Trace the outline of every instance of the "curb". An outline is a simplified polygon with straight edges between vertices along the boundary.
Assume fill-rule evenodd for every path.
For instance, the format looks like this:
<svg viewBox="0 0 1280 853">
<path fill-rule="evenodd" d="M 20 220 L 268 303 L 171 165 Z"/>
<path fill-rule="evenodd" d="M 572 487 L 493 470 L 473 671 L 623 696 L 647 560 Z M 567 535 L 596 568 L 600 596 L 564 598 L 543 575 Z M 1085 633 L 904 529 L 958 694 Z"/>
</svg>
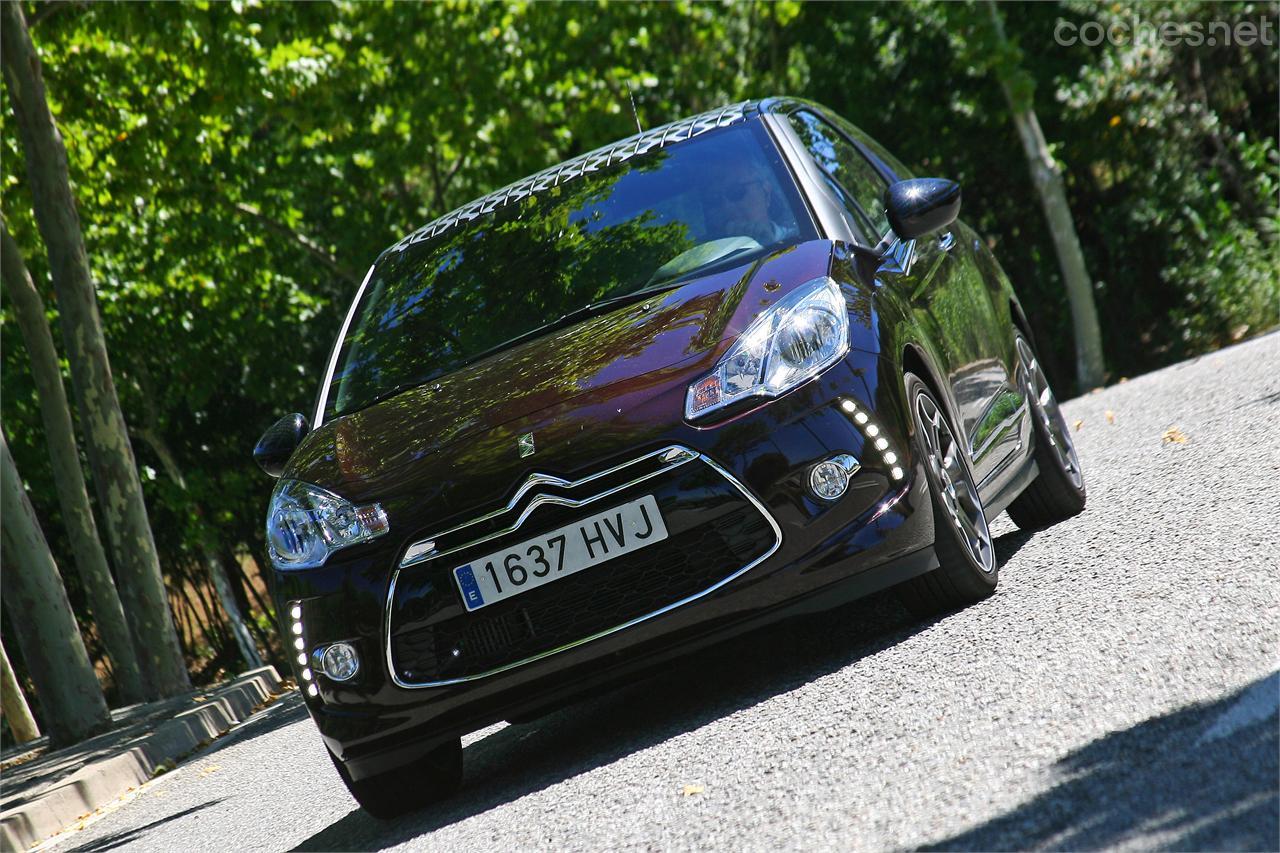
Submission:
<svg viewBox="0 0 1280 853">
<path fill-rule="evenodd" d="M 70 826 L 83 817 L 146 782 L 180 758 L 223 734 L 243 720 L 280 690 L 280 678 L 274 667 L 266 666 L 242 674 L 229 684 L 214 691 L 206 700 L 159 725 L 151 732 L 121 745 L 120 752 L 88 764 L 54 786 L 38 793 L 28 801 L 0 814 L 0 851 L 19 851 L 34 846 Z"/>
</svg>

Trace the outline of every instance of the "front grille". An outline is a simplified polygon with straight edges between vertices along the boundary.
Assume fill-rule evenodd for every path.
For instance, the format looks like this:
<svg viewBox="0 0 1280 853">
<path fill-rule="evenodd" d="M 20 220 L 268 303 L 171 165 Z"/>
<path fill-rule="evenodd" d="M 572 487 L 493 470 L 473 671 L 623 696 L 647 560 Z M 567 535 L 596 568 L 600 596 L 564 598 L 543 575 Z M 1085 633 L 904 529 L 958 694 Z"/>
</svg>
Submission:
<svg viewBox="0 0 1280 853">
<path fill-rule="evenodd" d="M 465 611 L 449 571 L 466 560 L 462 552 L 437 561 L 441 564 L 405 568 L 392 593 L 389 626 L 389 662 L 399 683 L 412 686 L 479 676 L 612 630 L 705 591 L 769 553 L 778 543 L 776 528 L 741 488 L 709 464 L 695 464 L 636 485 L 634 493 L 619 494 L 620 503 L 642 494 L 654 494 L 668 524 L 668 539 L 471 613 Z M 538 534 L 532 527 L 511 533 L 510 543 Z M 563 522 L 561 510 L 543 521 L 549 528 Z M 497 550 L 505 543 L 488 541 L 482 551 Z M 576 511 L 579 516 L 592 513 L 595 508 Z"/>
</svg>

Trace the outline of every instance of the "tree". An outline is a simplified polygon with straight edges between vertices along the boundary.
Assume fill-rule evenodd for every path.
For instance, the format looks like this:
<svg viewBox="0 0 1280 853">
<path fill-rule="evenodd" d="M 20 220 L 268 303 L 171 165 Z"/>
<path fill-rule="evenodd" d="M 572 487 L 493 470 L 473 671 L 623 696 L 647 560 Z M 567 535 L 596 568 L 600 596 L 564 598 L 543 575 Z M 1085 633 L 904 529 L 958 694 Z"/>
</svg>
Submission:
<svg viewBox="0 0 1280 853">
<path fill-rule="evenodd" d="M 40 732 L 32 714 L 26 698 L 11 666 L 7 653 L 0 644 L 0 703 L 5 718 L 17 742 L 21 744 L 40 737 Z"/>
<path fill-rule="evenodd" d="M 1071 308 L 1076 352 L 1076 372 L 1078 385 L 1085 390 L 1103 385 L 1106 373 L 1100 328 L 1089 275 L 1066 195 L 1061 170 L 1047 144 L 1032 103 L 1033 81 L 1021 67 L 1017 48 L 1007 39 L 1002 17 L 993 0 L 986 0 L 995 50 L 990 52 L 992 69 L 1000 84 L 1020 139 L 1054 244 Z"/>
<path fill-rule="evenodd" d="M 263 662 L 236 602 L 226 567 L 214 543 L 212 532 L 200 529 L 196 534 L 201 555 L 221 606 L 231 626 L 232 633 L 243 661 L 251 668 L 261 667 Z M 144 435 L 144 439 L 159 457 L 168 477 L 183 493 L 187 492 L 186 480 L 168 447 L 149 425 Z M 203 509 L 197 504 L 193 504 L 197 518 L 203 518 Z"/>
<path fill-rule="evenodd" d="M 90 506 L 71 417 L 59 369 L 57 353 L 47 321 L 43 301 L 8 230 L 7 224 L 0 218 L 0 263 L 3 281 L 29 353 L 60 506 L 80 578 L 89 600 L 92 614 L 112 662 L 114 676 L 123 705 L 145 700 L 144 686 L 125 615 L 107 561 Z"/>
<path fill-rule="evenodd" d="M 63 333 L 72 370 L 73 385 L 97 492 L 138 654 L 151 695 L 171 695 L 189 688 L 189 680 L 167 599 L 131 445 L 113 381 L 79 219 L 69 180 L 65 146 L 49 108 L 40 67 L 20 3 L 4 3 L 0 8 L 5 83 L 22 142 L 35 215 L 48 252 Z"/>
<path fill-rule="evenodd" d="M 62 580 L 30 503 L 4 437 L 0 433 L 0 500 L 4 504 L 0 523 L 5 551 L 5 566 L 0 575 L 0 592 L 11 625 L 17 634 L 22 653 L 44 712 L 44 721 L 54 744 L 61 745 L 75 742 L 111 727 L 111 717 L 74 617 Z"/>
</svg>

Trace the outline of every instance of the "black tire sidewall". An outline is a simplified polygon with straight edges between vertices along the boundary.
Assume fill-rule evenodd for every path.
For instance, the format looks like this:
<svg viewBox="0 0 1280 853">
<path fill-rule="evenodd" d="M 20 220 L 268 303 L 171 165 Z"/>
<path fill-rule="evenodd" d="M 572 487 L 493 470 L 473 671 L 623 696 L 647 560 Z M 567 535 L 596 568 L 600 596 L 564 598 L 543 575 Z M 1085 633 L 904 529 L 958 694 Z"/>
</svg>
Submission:
<svg viewBox="0 0 1280 853">
<path fill-rule="evenodd" d="M 945 571 L 956 582 L 968 587 L 978 587 L 970 591 L 993 590 L 998 583 L 999 565 L 996 560 L 991 571 L 984 571 L 947 517 L 947 510 L 940 496 L 941 486 L 929 462 L 929 453 L 922 434 L 923 428 L 918 419 L 916 402 L 921 393 L 925 394 L 942 415 L 959 443 L 958 432 L 946 406 L 923 379 L 907 371 L 904 376 L 910 419 L 913 429 L 913 448 L 922 461 L 929 490 L 934 518 L 934 546 L 940 565 L 939 571 Z M 973 477 L 972 467 L 966 453 L 959 454 L 969 476 Z M 988 529 L 991 521 L 987 517 Z"/>
<path fill-rule="evenodd" d="M 1063 467 L 1057 453 L 1051 449 L 1051 437 L 1047 434 L 1045 425 L 1035 410 L 1035 404 L 1028 398 L 1029 413 L 1031 417 L 1035 439 L 1034 457 L 1036 461 L 1040 477 L 1050 481 L 1049 487 L 1059 499 L 1068 499 L 1073 495 L 1080 507 L 1074 511 L 1079 512 L 1085 504 L 1087 492 L 1082 469 L 1081 473 L 1081 486 L 1077 488 Z M 1029 338 L 1019 332 L 1015 334 L 1015 344 L 1019 338 L 1026 343 L 1029 350 L 1039 359 L 1039 356 Z M 1030 377 L 1026 376 L 1027 385 L 1022 388 L 1024 393 L 1035 390 L 1029 387 Z M 1070 427 L 1064 420 L 1063 428 L 1065 432 Z M 1020 371 L 1025 372 L 1025 365 L 1018 364 Z"/>
</svg>

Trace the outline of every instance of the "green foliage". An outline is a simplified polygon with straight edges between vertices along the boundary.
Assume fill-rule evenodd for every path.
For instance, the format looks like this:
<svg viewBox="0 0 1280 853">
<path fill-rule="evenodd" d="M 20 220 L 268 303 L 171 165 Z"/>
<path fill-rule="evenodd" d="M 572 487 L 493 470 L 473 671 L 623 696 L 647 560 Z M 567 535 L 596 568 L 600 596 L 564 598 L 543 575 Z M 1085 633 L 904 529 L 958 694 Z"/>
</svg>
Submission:
<svg viewBox="0 0 1280 853">
<path fill-rule="evenodd" d="M 1024 301 L 1054 378 L 1066 385 L 1073 357 L 1067 304 L 1051 241 L 995 74 L 1016 64 L 1029 76 L 1014 83 L 1019 95 L 1031 98 L 1048 142 L 1065 173 L 1067 191 L 1094 285 L 1112 375 L 1133 375 L 1265 329 L 1280 321 L 1280 295 L 1276 272 L 1277 66 L 1276 6 L 1263 3 L 1144 4 L 1077 2 L 999 5 L 1015 55 L 993 51 L 987 4 L 949 4 L 807 6 L 789 36 L 810 46 L 810 96 L 833 107 L 894 151 L 919 173 L 949 176 L 964 184 L 964 218 L 989 238 Z M 1053 38 L 1058 24 L 1191 23 L 1258 21 L 1271 20 L 1271 43 L 1155 46 L 1142 42 L 1060 45 Z"/>
<path fill-rule="evenodd" d="M 143 474 L 158 545 L 170 575 L 200 559 L 200 542 L 246 543 L 261 555 L 261 519 L 270 484 L 248 458 L 258 434 L 283 412 L 308 409 L 345 305 L 376 253 L 414 228 L 489 190 L 634 131 L 628 86 L 646 128 L 733 100 L 779 92 L 824 101 L 897 153 L 918 174 L 943 174 L 965 184 L 965 220 L 990 239 L 1025 302 L 1058 381 L 1069 377 L 1071 334 L 1056 261 L 995 72 L 1014 60 L 1026 72 L 1016 89 L 1031 100 L 1066 175 L 1068 193 L 1096 288 L 1109 360 L 1118 374 L 1132 374 L 1276 324 L 1280 301 L 1276 276 L 1277 46 L 1059 46 L 1052 38 L 1058 21 L 1275 19 L 1275 7 L 1264 4 L 1032 4 L 1000 7 L 1017 56 L 992 53 L 985 5 L 920 4 L 356 3 L 267 4 L 246 2 L 67 5 L 33 25 L 51 99 L 65 138 L 115 373 Z M 55 549 L 66 552 L 25 355 L 5 321 L 3 420 Z M 31 219 L 28 187 L 6 100 L 3 107 L 3 209 L 37 281 L 47 284 L 47 264 Z"/>
</svg>

